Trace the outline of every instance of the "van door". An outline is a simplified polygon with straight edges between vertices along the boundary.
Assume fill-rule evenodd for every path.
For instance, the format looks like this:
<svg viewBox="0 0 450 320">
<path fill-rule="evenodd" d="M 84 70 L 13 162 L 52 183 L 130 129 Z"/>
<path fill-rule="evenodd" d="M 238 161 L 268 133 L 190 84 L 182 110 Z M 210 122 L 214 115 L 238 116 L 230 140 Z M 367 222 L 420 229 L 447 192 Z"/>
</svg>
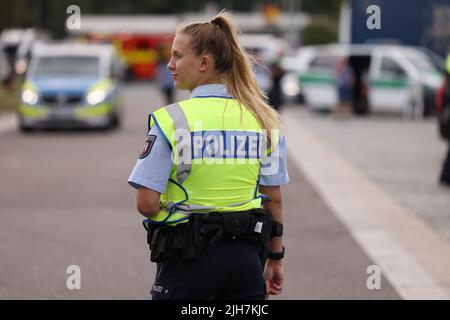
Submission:
<svg viewBox="0 0 450 320">
<path fill-rule="evenodd" d="M 380 53 L 374 53 L 372 68 L 370 72 L 369 91 L 369 102 L 371 111 L 403 111 L 407 109 L 410 98 L 410 87 L 408 74 L 396 56 Z"/>
<path fill-rule="evenodd" d="M 335 82 L 335 67 L 337 60 L 337 56 L 333 55 L 319 55 L 313 58 L 307 71 L 299 76 L 302 90 L 306 104 L 313 109 L 332 110 L 336 105 L 338 101 Z"/>
</svg>

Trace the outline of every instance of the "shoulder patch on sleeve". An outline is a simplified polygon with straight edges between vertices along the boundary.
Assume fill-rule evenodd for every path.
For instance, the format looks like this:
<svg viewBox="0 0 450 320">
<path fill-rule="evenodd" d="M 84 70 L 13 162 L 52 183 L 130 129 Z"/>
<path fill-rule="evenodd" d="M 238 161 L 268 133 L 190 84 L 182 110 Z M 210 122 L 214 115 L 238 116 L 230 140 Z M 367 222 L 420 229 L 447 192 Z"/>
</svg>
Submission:
<svg viewBox="0 0 450 320">
<path fill-rule="evenodd" d="M 157 137 L 156 135 L 148 135 L 146 139 L 142 150 L 139 156 L 139 159 L 142 159 L 146 157 L 150 154 L 152 147 Z"/>
</svg>

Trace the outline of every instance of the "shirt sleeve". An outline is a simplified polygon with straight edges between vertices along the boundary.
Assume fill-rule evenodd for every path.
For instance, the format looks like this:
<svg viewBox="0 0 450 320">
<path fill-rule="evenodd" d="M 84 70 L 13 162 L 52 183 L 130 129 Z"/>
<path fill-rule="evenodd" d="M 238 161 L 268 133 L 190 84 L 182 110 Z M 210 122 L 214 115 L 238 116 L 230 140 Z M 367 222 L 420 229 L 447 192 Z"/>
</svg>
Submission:
<svg viewBox="0 0 450 320">
<path fill-rule="evenodd" d="M 156 191 L 160 193 L 164 193 L 169 179 L 173 163 L 170 149 L 163 136 L 163 134 L 155 125 L 149 131 L 148 136 L 156 136 L 152 138 L 153 142 L 148 151 L 141 155 L 136 164 L 128 179 L 128 183 L 135 188 L 144 187 Z"/>
<path fill-rule="evenodd" d="M 289 183 L 289 178 L 287 168 L 287 153 L 286 144 L 284 136 L 281 138 L 279 143 L 261 165 L 260 178 L 259 184 L 265 186 L 276 186 Z"/>
</svg>

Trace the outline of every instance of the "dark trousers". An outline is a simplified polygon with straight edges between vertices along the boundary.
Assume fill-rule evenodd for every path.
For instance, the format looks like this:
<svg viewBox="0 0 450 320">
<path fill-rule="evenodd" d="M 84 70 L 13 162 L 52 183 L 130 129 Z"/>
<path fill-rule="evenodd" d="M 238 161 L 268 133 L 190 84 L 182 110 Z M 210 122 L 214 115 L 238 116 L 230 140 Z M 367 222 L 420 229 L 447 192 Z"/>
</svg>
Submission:
<svg viewBox="0 0 450 320">
<path fill-rule="evenodd" d="M 265 296 L 265 287 L 263 275 L 263 268 L 259 259 L 256 243 L 245 240 L 234 240 L 226 239 L 213 246 L 206 246 L 204 252 L 199 260 L 184 260 L 180 252 L 175 252 L 171 259 L 166 262 L 158 263 L 155 281 L 151 291 L 154 300 L 177 299 L 232 299 L 263 300 Z"/>
<path fill-rule="evenodd" d="M 450 185 L 450 140 L 448 144 L 448 149 L 445 161 L 444 162 L 440 178 L 440 182 Z"/>
</svg>

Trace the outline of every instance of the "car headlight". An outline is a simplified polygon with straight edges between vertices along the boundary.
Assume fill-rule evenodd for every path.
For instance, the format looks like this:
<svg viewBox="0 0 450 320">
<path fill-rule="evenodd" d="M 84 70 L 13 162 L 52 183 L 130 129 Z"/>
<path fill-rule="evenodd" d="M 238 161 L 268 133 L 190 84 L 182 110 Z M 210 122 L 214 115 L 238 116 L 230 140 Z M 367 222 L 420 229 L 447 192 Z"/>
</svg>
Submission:
<svg viewBox="0 0 450 320">
<path fill-rule="evenodd" d="M 95 105 L 100 103 L 104 101 L 106 97 L 106 93 L 102 90 L 94 90 L 88 94 L 86 99 L 89 104 L 91 105 Z"/>
<path fill-rule="evenodd" d="M 39 97 L 37 93 L 32 91 L 28 89 L 27 89 L 23 91 L 22 96 L 22 101 L 27 104 L 31 105 L 35 105 L 37 102 Z"/>
</svg>

